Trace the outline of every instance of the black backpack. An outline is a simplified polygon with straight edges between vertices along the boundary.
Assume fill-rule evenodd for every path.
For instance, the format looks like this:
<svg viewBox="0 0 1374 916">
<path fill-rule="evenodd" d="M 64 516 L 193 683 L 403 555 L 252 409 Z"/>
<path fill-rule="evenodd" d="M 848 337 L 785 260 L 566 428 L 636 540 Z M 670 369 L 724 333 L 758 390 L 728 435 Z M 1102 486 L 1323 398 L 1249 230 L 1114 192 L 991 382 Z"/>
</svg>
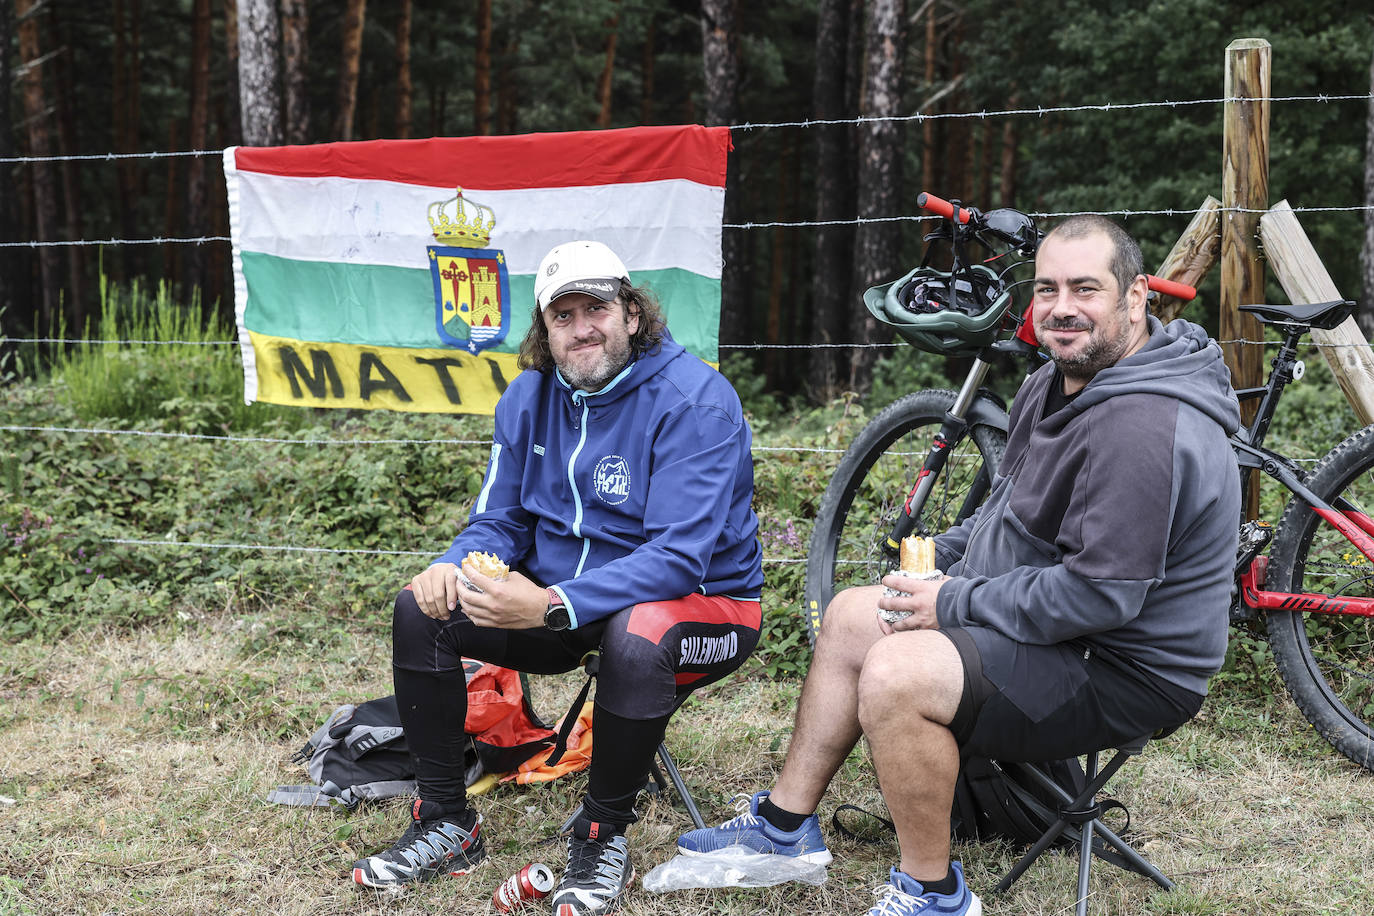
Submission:
<svg viewBox="0 0 1374 916">
<path fill-rule="evenodd" d="M 268 801 L 294 806 L 341 806 L 352 809 L 361 802 L 415 794 L 414 772 L 394 695 L 355 704 L 338 707 L 291 759 L 305 765 L 312 784 L 279 786 L 268 794 Z M 468 692 L 464 765 L 465 784 L 470 787 L 485 774 L 504 774 L 555 742 L 555 733 L 542 722 L 530 703 L 524 675 L 510 669 L 465 658 L 463 662 Z"/>
</svg>

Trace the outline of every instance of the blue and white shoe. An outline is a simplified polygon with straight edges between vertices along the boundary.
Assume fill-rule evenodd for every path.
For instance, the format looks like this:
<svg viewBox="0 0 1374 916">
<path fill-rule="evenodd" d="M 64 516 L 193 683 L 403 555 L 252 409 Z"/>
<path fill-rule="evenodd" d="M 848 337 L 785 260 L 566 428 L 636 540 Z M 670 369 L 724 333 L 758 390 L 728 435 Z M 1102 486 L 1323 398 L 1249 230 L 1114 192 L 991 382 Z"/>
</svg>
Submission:
<svg viewBox="0 0 1374 916">
<path fill-rule="evenodd" d="M 823 840 L 817 817 L 813 813 L 797 830 L 790 832 L 781 831 L 758 814 L 759 802 L 768 796 L 769 792 L 759 792 L 750 797 L 738 796 L 736 804 L 739 815 L 717 827 L 702 828 L 681 835 L 678 840 L 678 848 L 681 853 L 692 855 L 708 854 L 730 846 L 742 846 L 760 853 L 791 857 L 808 863 L 828 865 L 833 859 Z"/>
<path fill-rule="evenodd" d="M 951 868 L 957 879 L 958 886 L 953 894 L 947 895 L 926 892 L 920 882 L 894 867 L 890 870 L 889 883 L 876 888 L 874 892 L 879 899 L 867 916 L 938 916 L 982 916 L 981 900 L 967 888 L 960 863 L 953 862 Z"/>
</svg>

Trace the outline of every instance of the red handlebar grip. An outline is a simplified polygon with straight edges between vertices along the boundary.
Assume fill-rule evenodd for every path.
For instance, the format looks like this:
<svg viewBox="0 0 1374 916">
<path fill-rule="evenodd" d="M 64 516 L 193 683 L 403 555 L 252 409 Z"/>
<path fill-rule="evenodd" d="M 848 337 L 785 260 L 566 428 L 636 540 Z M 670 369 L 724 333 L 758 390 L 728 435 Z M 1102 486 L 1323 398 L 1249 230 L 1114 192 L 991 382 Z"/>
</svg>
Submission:
<svg viewBox="0 0 1374 916">
<path fill-rule="evenodd" d="M 1148 288 L 1164 295 L 1175 297 L 1183 301 L 1189 301 L 1195 298 L 1197 294 L 1196 287 L 1161 278 L 1151 275 L 1147 275 Z"/>
<path fill-rule="evenodd" d="M 954 211 L 952 203 L 927 192 L 923 192 L 918 195 L 917 205 L 945 218 L 952 218 Z M 960 223 L 967 223 L 970 217 L 967 209 L 960 209 Z"/>
</svg>

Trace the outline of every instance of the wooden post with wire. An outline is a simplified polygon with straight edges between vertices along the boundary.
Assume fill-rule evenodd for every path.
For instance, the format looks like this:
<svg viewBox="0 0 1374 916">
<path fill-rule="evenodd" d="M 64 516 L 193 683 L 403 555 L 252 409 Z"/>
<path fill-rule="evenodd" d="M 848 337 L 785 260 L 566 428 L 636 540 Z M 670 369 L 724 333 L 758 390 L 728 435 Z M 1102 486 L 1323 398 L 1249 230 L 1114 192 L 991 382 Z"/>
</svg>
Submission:
<svg viewBox="0 0 1374 916">
<path fill-rule="evenodd" d="M 1286 200 L 1278 203 L 1260 218 L 1260 235 L 1267 258 L 1290 301 L 1296 304 L 1329 301 L 1343 299 L 1291 208 Z M 1374 354 L 1353 316 L 1331 331 L 1312 329 L 1311 340 L 1317 344 L 1361 423 L 1367 425 L 1374 422 Z"/>
<path fill-rule="evenodd" d="M 1196 287 L 1217 261 L 1220 247 L 1220 201 L 1209 195 L 1203 203 L 1155 274 L 1162 278 Z M 1174 297 L 1160 294 L 1153 307 L 1155 316 L 1166 324 L 1180 315 L 1186 303 Z"/>
<path fill-rule="evenodd" d="M 1226 48 L 1221 239 L 1220 335 L 1227 364 L 1235 388 L 1259 386 L 1263 383 L 1263 353 L 1260 347 L 1239 342 L 1263 340 L 1260 324 L 1252 317 L 1239 312 L 1238 305 L 1264 302 L 1264 265 L 1258 249 L 1257 236 L 1260 214 L 1268 208 L 1268 177 L 1271 51 L 1269 42 L 1262 39 L 1236 39 Z M 1246 517 L 1255 517 L 1258 504 L 1258 475 L 1254 475 L 1246 501 Z M 1243 421 L 1250 421 L 1258 406 L 1252 402 L 1242 406 Z"/>
</svg>

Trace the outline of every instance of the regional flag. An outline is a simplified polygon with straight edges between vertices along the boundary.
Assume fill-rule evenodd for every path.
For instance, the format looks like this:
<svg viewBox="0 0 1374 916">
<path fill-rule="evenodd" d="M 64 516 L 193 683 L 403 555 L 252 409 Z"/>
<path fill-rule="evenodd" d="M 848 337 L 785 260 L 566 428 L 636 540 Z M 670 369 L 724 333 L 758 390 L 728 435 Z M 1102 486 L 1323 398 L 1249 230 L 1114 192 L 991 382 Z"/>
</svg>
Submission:
<svg viewBox="0 0 1374 916">
<path fill-rule="evenodd" d="M 359 142 L 267 148 L 231 147 L 224 154 L 234 269 L 236 319 L 244 366 L 245 400 L 306 406 L 488 414 L 517 371 L 516 354 L 535 314 L 534 273 L 542 256 L 556 244 L 577 239 L 601 240 L 621 256 L 637 286 L 649 286 L 660 298 L 673 336 L 703 361 L 718 361 L 722 214 L 729 129 L 685 126 L 507 136 Z"/>
</svg>

